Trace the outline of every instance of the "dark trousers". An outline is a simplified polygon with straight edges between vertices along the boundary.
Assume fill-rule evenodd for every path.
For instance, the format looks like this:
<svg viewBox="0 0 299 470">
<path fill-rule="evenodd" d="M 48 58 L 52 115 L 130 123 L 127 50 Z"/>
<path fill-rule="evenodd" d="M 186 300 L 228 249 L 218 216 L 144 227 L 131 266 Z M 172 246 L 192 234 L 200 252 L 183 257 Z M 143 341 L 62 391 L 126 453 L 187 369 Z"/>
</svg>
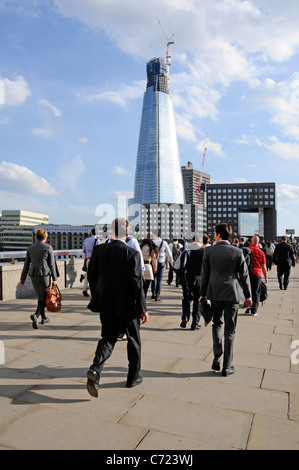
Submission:
<svg viewBox="0 0 299 470">
<path fill-rule="evenodd" d="M 44 319 L 46 319 L 45 311 L 46 305 L 46 301 L 38 301 L 37 309 L 36 310 L 35 314 L 37 318 L 40 316 Z"/>
<path fill-rule="evenodd" d="M 289 278 L 291 270 L 291 266 L 287 265 L 277 265 L 277 276 L 280 287 L 284 286 L 284 289 L 287 289 L 289 282 Z"/>
<path fill-rule="evenodd" d="M 143 286 L 145 298 L 147 297 L 148 290 L 151 283 L 152 282 L 154 281 L 150 280 L 144 280 L 143 282 Z"/>
<path fill-rule="evenodd" d="M 266 253 L 266 262 L 267 270 L 271 270 L 273 262 L 273 256 L 271 255 L 267 255 Z"/>
<path fill-rule="evenodd" d="M 233 355 L 233 346 L 237 321 L 238 307 L 238 303 L 223 301 L 212 301 L 213 319 L 212 329 L 213 347 L 214 357 L 219 357 L 223 354 L 222 339 L 223 319 L 224 317 L 224 353 L 223 368 L 228 369 L 232 365 Z"/>
<path fill-rule="evenodd" d="M 127 377 L 127 381 L 133 381 L 137 379 L 140 371 L 141 363 L 141 350 L 140 327 L 140 319 L 133 319 L 123 322 L 119 318 L 108 319 L 104 316 L 100 314 L 102 326 L 101 338 L 98 342 L 93 363 L 90 368 L 96 371 L 100 376 L 105 362 L 112 354 L 118 335 L 119 331 L 124 331 L 127 336 L 127 354 L 129 365 Z"/>
<path fill-rule="evenodd" d="M 37 318 L 40 316 L 44 319 L 46 318 L 45 311 L 46 303 L 47 289 L 49 286 L 51 282 L 51 277 L 49 276 L 31 276 L 31 281 L 37 297 L 38 298 L 38 302 L 37 307 L 35 314 Z"/>
<path fill-rule="evenodd" d="M 199 302 L 198 300 L 200 296 L 200 286 L 194 285 L 190 285 L 187 280 L 182 280 L 183 299 L 182 300 L 182 320 L 189 321 L 191 314 L 191 306 L 192 308 L 192 323 L 191 327 L 195 327 L 199 324 L 200 318 Z"/>
<path fill-rule="evenodd" d="M 168 278 L 167 283 L 170 285 L 172 283 L 174 274 L 174 270 L 172 266 L 170 266 L 168 272 Z M 177 288 L 179 284 L 179 277 L 177 273 L 175 273 L 176 285 Z"/>
<path fill-rule="evenodd" d="M 260 298 L 260 293 L 261 287 L 262 277 L 256 275 L 250 272 L 250 279 L 252 295 L 252 300 L 251 313 L 253 314 L 257 312 L 259 304 Z"/>
</svg>

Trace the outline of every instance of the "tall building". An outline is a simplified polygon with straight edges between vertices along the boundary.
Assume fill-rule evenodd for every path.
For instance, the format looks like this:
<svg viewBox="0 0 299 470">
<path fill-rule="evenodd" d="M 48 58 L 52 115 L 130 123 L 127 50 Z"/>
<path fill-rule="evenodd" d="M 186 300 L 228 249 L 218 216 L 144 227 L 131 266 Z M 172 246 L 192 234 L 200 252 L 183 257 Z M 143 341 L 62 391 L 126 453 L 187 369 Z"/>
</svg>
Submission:
<svg viewBox="0 0 299 470">
<path fill-rule="evenodd" d="M 3 210 L 0 222 L 0 251 L 25 251 L 32 243 L 33 231 L 35 225 L 43 223 L 48 223 L 48 215 L 21 210 Z"/>
<path fill-rule="evenodd" d="M 156 57 L 147 63 L 147 87 L 144 95 L 137 155 L 134 189 L 134 198 L 132 202 L 136 204 L 159 204 L 163 203 L 184 204 L 184 193 L 180 163 L 173 106 L 169 93 L 169 76 L 170 54 L 167 54 L 167 61 Z"/>
<path fill-rule="evenodd" d="M 188 162 L 187 166 L 183 166 L 181 167 L 185 197 L 186 204 L 196 204 L 201 203 L 206 205 L 205 197 L 206 195 L 206 184 L 209 184 L 211 179 L 210 175 L 206 173 L 202 173 L 198 170 L 194 169 L 192 163 Z M 199 184 L 201 185 L 200 191 L 201 199 L 199 203 Z"/>
</svg>

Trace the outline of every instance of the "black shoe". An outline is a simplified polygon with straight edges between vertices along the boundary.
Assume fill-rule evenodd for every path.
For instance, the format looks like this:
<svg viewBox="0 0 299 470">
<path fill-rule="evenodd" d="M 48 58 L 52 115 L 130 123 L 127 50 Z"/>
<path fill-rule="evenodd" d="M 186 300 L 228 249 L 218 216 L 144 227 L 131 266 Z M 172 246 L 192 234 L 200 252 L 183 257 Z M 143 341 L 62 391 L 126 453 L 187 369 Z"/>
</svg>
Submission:
<svg viewBox="0 0 299 470">
<path fill-rule="evenodd" d="M 85 280 L 85 275 L 81 274 L 80 279 L 79 281 L 81 282 L 79 283 L 83 282 L 84 278 Z"/>
<path fill-rule="evenodd" d="M 213 362 L 211 368 L 212 370 L 216 371 L 220 371 L 220 358 L 216 358 L 216 356 L 213 360 Z"/>
<path fill-rule="evenodd" d="M 282 290 L 283 289 L 282 284 L 279 284 L 279 288 Z"/>
<path fill-rule="evenodd" d="M 34 329 L 38 329 L 38 320 L 36 316 L 36 314 L 35 316 L 34 314 L 30 316 L 30 318 L 32 321 L 32 326 Z"/>
<path fill-rule="evenodd" d="M 45 324 L 50 322 L 50 319 L 47 317 L 43 318 L 42 317 L 41 324 Z"/>
<path fill-rule="evenodd" d="M 126 334 L 119 333 L 117 337 L 118 342 L 119 341 L 122 341 L 126 339 L 127 339 Z"/>
<path fill-rule="evenodd" d="M 222 369 L 222 376 L 225 376 L 230 375 L 235 373 L 235 371 L 234 366 L 229 367 L 231 368 L 226 369 Z"/>
<path fill-rule="evenodd" d="M 89 393 L 92 397 L 96 398 L 98 397 L 99 383 L 99 376 L 97 372 L 91 369 L 89 369 L 87 373 L 87 382 L 86 387 Z"/>
<path fill-rule="evenodd" d="M 201 329 L 201 326 L 199 325 L 191 325 L 191 329 L 192 331 L 197 329 Z"/>
<path fill-rule="evenodd" d="M 154 300 L 155 300 L 156 296 L 153 294 L 152 293 L 151 299 Z"/>
<path fill-rule="evenodd" d="M 187 320 L 182 320 L 180 326 L 182 328 L 186 328 L 187 322 Z"/>
<path fill-rule="evenodd" d="M 89 293 L 88 295 L 87 291 L 83 291 L 83 295 L 86 297 L 89 297 Z"/>
<path fill-rule="evenodd" d="M 135 380 L 131 381 L 132 380 L 127 380 L 126 385 L 127 388 L 131 388 L 136 386 L 142 383 L 143 379 L 141 376 L 137 376 L 139 377 Z"/>
</svg>

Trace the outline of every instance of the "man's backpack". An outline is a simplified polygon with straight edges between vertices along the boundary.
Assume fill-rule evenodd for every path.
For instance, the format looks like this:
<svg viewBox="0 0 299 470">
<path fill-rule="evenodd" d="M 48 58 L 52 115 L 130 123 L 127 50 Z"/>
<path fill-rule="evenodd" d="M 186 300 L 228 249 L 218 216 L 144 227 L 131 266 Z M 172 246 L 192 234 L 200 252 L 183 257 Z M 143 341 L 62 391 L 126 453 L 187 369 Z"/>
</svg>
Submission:
<svg viewBox="0 0 299 470">
<path fill-rule="evenodd" d="M 179 253 L 179 255 L 174 263 L 173 268 L 175 273 L 180 274 L 180 275 L 187 271 L 185 270 L 187 269 L 190 257 L 190 251 L 188 250 L 182 249 Z"/>
<path fill-rule="evenodd" d="M 172 252 L 173 260 L 174 264 L 180 255 L 181 248 L 180 247 L 178 243 L 176 244 L 173 243 Z"/>
</svg>

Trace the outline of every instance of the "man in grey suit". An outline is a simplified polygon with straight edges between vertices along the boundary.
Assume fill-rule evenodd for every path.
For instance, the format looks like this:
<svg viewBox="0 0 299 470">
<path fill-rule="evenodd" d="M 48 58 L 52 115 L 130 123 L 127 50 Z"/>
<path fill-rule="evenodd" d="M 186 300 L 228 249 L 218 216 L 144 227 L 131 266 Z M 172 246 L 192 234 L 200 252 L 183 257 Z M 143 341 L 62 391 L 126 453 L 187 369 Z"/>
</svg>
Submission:
<svg viewBox="0 0 299 470">
<path fill-rule="evenodd" d="M 231 245 L 229 241 L 232 233 L 232 227 L 225 223 L 215 225 L 215 238 L 216 244 L 206 249 L 204 254 L 201 275 L 200 300 L 206 298 L 210 300 L 212 305 L 213 317 L 212 333 L 214 358 L 212 365 L 213 371 L 220 371 L 220 358 L 223 354 L 222 341 L 222 335 L 223 315 L 224 317 L 224 353 L 222 373 L 223 377 L 234 373 L 234 367 L 232 366 L 233 352 L 233 345 L 236 327 L 239 302 L 244 301 L 245 294 L 245 305 L 249 307 L 252 303 L 251 296 L 251 289 L 248 268 L 241 250 Z"/>
</svg>

